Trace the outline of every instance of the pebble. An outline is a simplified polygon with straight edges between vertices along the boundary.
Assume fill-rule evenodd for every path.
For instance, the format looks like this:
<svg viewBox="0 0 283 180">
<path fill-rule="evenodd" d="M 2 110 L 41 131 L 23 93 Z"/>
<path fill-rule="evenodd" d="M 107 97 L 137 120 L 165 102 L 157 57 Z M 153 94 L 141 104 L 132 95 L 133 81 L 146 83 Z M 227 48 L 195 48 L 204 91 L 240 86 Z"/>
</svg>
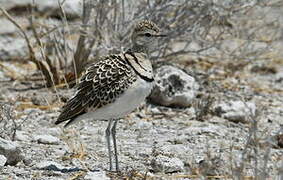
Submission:
<svg viewBox="0 0 283 180">
<path fill-rule="evenodd" d="M 2 60 L 8 60 L 12 59 L 26 56 L 28 53 L 28 51 L 25 40 L 22 38 L 15 38 L 7 36 L 5 36 L 0 38 L 0 56 Z"/>
<path fill-rule="evenodd" d="M 17 130 L 16 132 L 15 139 L 19 141 L 29 141 L 32 139 L 27 135 L 28 134 L 24 131 Z"/>
<path fill-rule="evenodd" d="M 69 173 L 82 171 L 83 169 L 76 167 L 78 166 L 74 167 L 66 167 L 56 162 L 50 161 L 43 161 L 38 163 L 34 166 L 38 169 L 43 170 L 54 171 L 58 171 L 62 173 Z"/>
<path fill-rule="evenodd" d="M 5 34 L 9 34 L 14 32 L 18 29 L 15 28 L 17 27 L 13 25 L 9 20 L 1 18 L 0 21 L 0 28 L 1 26 L 0 30 L 0 34 L 2 35 Z"/>
<path fill-rule="evenodd" d="M 0 166 L 4 166 L 6 164 L 7 160 L 7 159 L 4 155 L 0 155 Z"/>
<path fill-rule="evenodd" d="M 84 179 L 87 180 L 110 180 L 110 178 L 106 176 L 106 175 L 105 171 L 100 171 L 96 172 L 89 172 L 85 175 Z"/>
<path fill-rule="evenodd" d="M 47 131 L 47 133 L 53 136 L 60 136 L 62 132 L 61 128 L 59 127 L 51 127 L 53 128 L 48 128 Z"/>
<path fill-rule="evenodd" d="M 278 134 L 276 137 L 278 146 L 279 148 L 283 148 L 283 134 Z"/>
<path fill-rule="evenodd" d="M 62 4 L 62 6 L 66 15 L 69 21 L 70 20 L 80 17 L 82 13 L 82 1 L 80 0 L 69 0 Z M 56 0 L 47 0 L 49 1 L 43 0 L 36 0 L 35 2 L 35 6 L 37 10 L 43 13 L 49 12 L 49 14 L 47 15 L 53 16 L 57 16 L 60 12 L 58 5 L 58 1 Z M 12 9 L 18 7 L 28 7 L 29 3 L 30 5 L 30 0 L 15 0 L 7 1 L 3 0 L 5 1 L 0 1 L 0 6 L 7 10 Z"/>
<path fill-rule="evenodd" d="M 234 122 L 238 122 L 247 123 L 249 120 L 249 116 L 254 116 L 256 112 L 256 107 L 255 103 L 251 102 L 235 101 L 229 101 L 227 102 L 221 102 L 218 104 L 213 108 L 215 113 L 219 116 L 223 118 L 227 119 Z"/>
<path fill-rule="evenodd" d="M 56 169 L 60 170 L 65 168 L 65 167 L 61 165 L 56 162 L 50 161 L 43 161 L 38 163 L 34 166 L 38 169 L 50 169 L 48 168 L 53 167 L 54 171 Z"/>
<path fill-rule="evenodd" d="M 158 156 L 154 158 L 151 162 L 151 166 L 154 172 L 172 173 L 176 172 L 180 172 L 184 170 L 184 163 L 178 158 L 173 157 L 173 158 L 168 157 L 163 155 L 158 155 Z"/>
<path fill-rule="evenodd" d="M 60 139 L 54 136 L 50 135 L 38 135 L 33 138 L 39 143 L 46 144 L 56 145 L 60 143 Z"/>
<path fill-rule="evenodd" d="M 20 149 L 17 144 L 11 141 L 0 138 L 0 155 L 4 155 L 7 160 L 5 164 L 8 165 L 15 165 L 19 162 L 23 160 L 23 156 Z"/>
</svg>

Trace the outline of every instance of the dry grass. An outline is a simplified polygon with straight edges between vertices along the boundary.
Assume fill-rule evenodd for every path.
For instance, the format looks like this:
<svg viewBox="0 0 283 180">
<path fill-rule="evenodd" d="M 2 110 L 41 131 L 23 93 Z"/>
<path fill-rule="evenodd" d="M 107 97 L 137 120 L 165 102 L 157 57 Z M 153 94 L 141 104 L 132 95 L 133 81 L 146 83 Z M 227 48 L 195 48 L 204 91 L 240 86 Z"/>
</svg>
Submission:
<svg viewBox="0 0 283 180">
<path fill-rule="evenodd" d="M 83 5 L 84 9 L 81 23 L 77 25 L 68 21 L 60 2 L 61 24 L 56 26 L 40 24 L 32 5 L 30 9 L 29 27 L 32 33 L 32 37 L 27 36 L 27 29 L 22 27 L 7 11 L 1 8 L 2 14 L 17 27 L 25 39 L 29 50 L 28 61 L 33 62 L 42 75 L 39 80 L 45 80 L 45 86 L 56 90 L 65 87 L 69 87 L 75 84 L 86 64 L 97 60 L 100 55 L 125 51 L 129 44 L 129 35 L 130 30 L 126 28 L 141 19 L 148 18 L 158 23 L 166 32 L 169 36 L 160 43 L 161 49 L 153 51 L 153 59 L 171 61 L 193 69 L 197 71 L 205 72 L 207 76 L 203 84 L 209 82 L 217 82 L 217 85 L 210 84 L 204 87 L 209 87 L 207 95 L 203 95 L 195 105 L 197 121 L 205 121 L 209 118 L 211 105 L 215 100 L 213 96 L 215 92 L 223 90 L 236 92 L 241 90 L 240 84 L 228 82 L 227 78 L 232 77 L 243 79 L 251 76 L 242 70 L 255 62 L 263 59 L 270 62 L 270 66 L 260 69 L 255 69 L 256 73 L 277 73 L 277 65 L 283 65 L 283 59 L 268 48 L 249 48 L 255 42 L 264 42 L 268 44 L 278 39 L 279 26 L 274 26 L 274 35 L 266 37 L 260 34 L 260 28 L 266 28 L 269 24 L 254 25 L 252 32 L 249 26 L 232 24 L 234 18 L 245 18 L 245 14 L 257 7 L 264 6 L 265 0 L 249 6 L 239 1 L 226 6 L 208 1 L 188 1 L 172 3 L 166 0 L 156 1 L 138 1 L 135 7 L 130 5 L 134 2 L 121 0 L 107 1 L 89 1 L 85 0 Z M 207 166 L 191 168 L 191 174 L 144 174 L 135 170 L 131 170 L 118 174 L 109 173 L 108 176 L 114 179 L 186 179 L 253 179 L 257 180 L 270 179 L 267 167 L 270 157 L 270 151 L 271 145 L 268 139 L 268 133 L 264 136 L 258 126 L 260 113 L 253 116 L 249 115 L 250 124 L 245 146 L 241 154 L 241 159 L 236 159 L 231 149 L 230 162 L 225 162 L 230 165 L 230 173 L 219 175 L 210 175 L 206 173 L 212 168 L 214 160 L 207 149 Z M 82 160 L 88 155 L 79 139 L 70 139 L 68 135 L 62 137 L 70 149 L 71 154 L 61 158 L 67 160 L 74 158 Z M 16 108 L 19 112 L 29 108 L 37 108 L 43 110 L 50 110 L 58 108 L 62 104 L 36 105 L 29 102 L 22 102 Z M 283 90 L 263 87 L 258 83 L 253 84 L 243 84 L 252 88 L 255 93 L 282 94 Z M 5 124 L 3 117 L 10 120 L 12 124 L 11 133 L 13 138 L 18 126 L 10 110 L 3 111 L 0 122 Z M 28 77 L 19 77 L 18 73 L 1 63 L 0 67 L 12 80 L 32 80 Z M 237 47 L 229 51 L 221 47 L 224 39 L 238 42 Z M 69 179 L 78 179 L 84 177 L 85 172 L 79 172 Z M 217 49 L 218 55 L 212 55 L 207 52 L 212 49 Z M 253 166 L 253 175 L 249 176 L 246 170 Z M 219 74 L 212 71 L 214 69 L 220 69 L 224 72 Z M 194 42 L 199 45 L 197 49 L 190 48 Z M 73 41 L 77 42 L 75 48 L 69 48 Z M 75 132 L 69 132 L 71 137 L 76 137 Z M 175 48 L 176 43 L 182 43 L 181 47 Z M 164 114 L 158 116 L 171 118 L 171 116 Z M 279 168 L 278 176 L 283 177 L 282 172 Z M 187 58 L 192 55 L 200 59 Z M 149 121 L 154 118 L 143 118 Z M 245 24 L 250 24 L 248 19 Z M 180 60 L 182 54 L 184 59 Z"/>
<path fill-rule="evenodd" d="M 111 1 L 96 1 L 84 0 L 82 20 L 80 25 L 72 24 L 68 21 L 63 7 L 62 6 L 64 2 L 58 2 L 61 24 L 56 26 L 40 24 L 36 19 L 35 4 L 31 4 L 28 8 L 30 13 L 28 20 L 32 35 L 30 38 L 24 29 L 7 11 L 2 8 L 1 11 L 20 31 L 26 41 L 29 51 L 29 56 L 28 60 L 34 63 L 43 75 L 46 87 L 53 87 L 59 84 L 74 84 L 86 65 L 89 61 L 93 62 L 97 60 L 99 56 L 109 53 L 116 53 L 124 51 L 130 46 L 130 39 L 129 35 L 131 31 L 130 27 L 137 21 L 141 19 L 149 19 L 159 24 L 168 36 L 160 41 L 158 49 L 154 50 L 152 59 L 160 59 L 169 58 L 184 54 L 192 53 L 199 54 L 204 51 L 217 47 L 220 39 L 229 32 L 231 25 L 228 21 L 231 11 L 235 10 L 244 4 L 239 3 L 231 4 L 227 9 L 218 4 L 214 4 L 209 1 L 205 3 L 198 1 L 193 2 L 187 1 L 177 1 L 173 3 L 167 0 L 163 0 L 154 2 L 139 2 L 119 0 Z M 73 41 L 69 41 L 74 32 L 79 35 L 75 48 L 70 48 Z M 192 51 L 189 47 L 193 41 L 197 42 L 201 46 L 197 49 Z M 182 46 L 176 49 L 173 45 L 177 42 L 182 43 Z M 219 31 L 214 33 L 212 37 L 211 30 L 216 26 Z M 221 8 L 222 14 L 218 13 Z M 75 30 L 79 28 L 79 32 Z"/>
</svg>

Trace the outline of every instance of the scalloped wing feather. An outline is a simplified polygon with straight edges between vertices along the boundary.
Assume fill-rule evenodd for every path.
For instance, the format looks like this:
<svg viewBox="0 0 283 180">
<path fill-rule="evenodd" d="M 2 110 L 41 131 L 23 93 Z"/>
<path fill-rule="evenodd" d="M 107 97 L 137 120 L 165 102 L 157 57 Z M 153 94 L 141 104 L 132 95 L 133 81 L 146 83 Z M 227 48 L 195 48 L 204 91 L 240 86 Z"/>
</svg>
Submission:
<svg viewBox="0 0 283 180">
<path fill-rule="evenodd" d="M 105 105 L 114 102 L 132 83 L 136 81 L 137 77 L 135 73 L 131 68 L 127 62 L 119 55 L 109 55 L 103 59 L 98 62 L 93 64 L 87 69 L 85 74 L 81 78 L 77 88 L 76 94 L 63 106 L 62 111 L 57 120 L 54 124 L 58 124 L 70 120 L 65 126 L 69 124 L 77 117 L 85 113 L 91 108 L 92 111 Z"/>
</svg>

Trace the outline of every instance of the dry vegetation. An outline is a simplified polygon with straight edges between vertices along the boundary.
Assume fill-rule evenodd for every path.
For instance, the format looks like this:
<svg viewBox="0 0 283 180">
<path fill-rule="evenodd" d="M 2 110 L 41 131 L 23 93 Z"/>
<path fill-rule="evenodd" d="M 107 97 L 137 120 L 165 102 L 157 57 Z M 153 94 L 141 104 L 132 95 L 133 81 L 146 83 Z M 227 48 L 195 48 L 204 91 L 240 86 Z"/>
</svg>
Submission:
<svg viewBox="0 0 283 180">
<path fill-rule="evenodd" d="M 202 52 L 211 48 L 218 48 L 223 38 L 231 33 L 232 24 L 228 20 L 235 12 L 244 14 L 250 7 L 243 7 L 247 4 L 243 2 L 227 3 L 227 6 L 223 6 L 220 2 L 215 4 L 209 1 L 205 2 L 199 1 L 182 1 L 172 2 L 168 0 L 158 1 L 141 1 L 135 5 L 132 1 L 89 1 L 85 0 L 83 3 L 83 14 L 81 24 L 73 24 L 68 22 L 68 19 L 62 7 L 63 2 L 57 2 L 60 8 L 59 25 L 53 25 L 43 24 L 36 19 L 41 15 L 35 12 L 34 3 L 27 7 L 29 15 L 28 20 L 32 34 L 28 36 L 26 31 L 3 9 L 1 9 L 3 13 L 9 20 L 15 24 L 25 38 L 29 51 L 29 56 L 27 60 L 32 61 L 42 73 L 46 82 L 46 87 L 51 87 L 58 84 L 71 81 L 83 71 L 87 62 L 92 61 L 102 55 L 109 53 L 115 53 L 125 51 L 130 44 L 129 34 L 131 30 L 130 26 L 141 19 L 150 19 L 160 25 L 165 31 L 168 37 L 159 42 L 159 46 L 153 53 L 153 59 L 166 59 L 180 55 L 192 53 L 200 54 Z M 71 44 L 74 42 L 69 40 L 79 33 L 79 37 L 75 37 L 77 42 L 75 47 Z M 191 43 L 196 43 L 199 47 L 192 49 L 190 48 Z M 213 30 L 216 26 L 217 31 Z M 88 59 L 93 56 L 91 60 Z M 69 74 L 76 72 L 75 74 Z"/>
<path fill-rule="evenodd" d="M 269 21 L 264 16 L 275 7 L 282 9 L 282 1 L 255 0 L 227 1 L 198 0 L 192 1 L 181 0 L 177 1 L 163 0 L 150 1 L 100 0 L 95 1 L 83 0 L 83 13 L 80 21 L 73 21 L 65 12 L 63 7 L 64 1 L 58 1 L 59 11 L 56 23 L 50 24 L 43 23 L 42 14 L 37 11 L 35 3 L 31 3 L 26 12 L 29 27 L 24 27 L 15 18 L 13 12 L 1 8 L 2 14 L 17 27 L 26 42 L 28 49 L 28 57 L 24 57 L 24 61 L 33 62 L 38 73 L 24 80 L 24 82 L 37 78 L 35 82 L 40 89 L 46 87 L 55 94 L 56 100 L 40 107 L 48 111 L 59 101 L 65 101 L 64 93 L 65 89 L 73 86 L 84 69 L 89 63 L 97 61 L 99 56 L 109 53 L 115 53 L 125 51 L 130 44 L 129 37 L 131 25 L 141 19 L 149 19 L 158 23 L 169 37 L 159 42 L 159 48 L 152 52 L 152 57 L 156 64 L 175 64 L 185 69 L 197 78 L 203 89 L 194 105 L 195 111 L 195 121 L 208 121 L 213 115 L 212 108 L 213 104 L 224 98 L 230 98 L 239 99 L 245 102 L 254 95 L 247 95 L 242 87 L 247 86 L 255 93 L 277 94 L 282 97 L 283 90 L 279 88 L 261 86 L 260 82 L 247 81 L 242 79 L 251 79 L 254 75 L 245 71 L 250 68 L 252 72 L 265 75 L 277 73 L 283 65 L 283 58 L 274 49 L 274 42 L 282 40 L 282 25 L 276 19 Z M 277 130 L 277 134 L 271 136 L 268 129 L 260 130 L 259 123 L 262 119 L 266 118 L 267 108 L 259 105 L 257 114 L 249 114 L 248 125 L 243 127 L 248 129 L 248 135 L 245 140 L 245 144 L 241 149 L 241 154 L 236 157 L 234 149 L 235 142 L 231 140 L 229 160 L 225 165 L 230 164 L 229 171 L 220 175 L 211 174 L 215 169 L 219 168 L 217 162 L 222 158 L 212 154 L 208 143 L 203 145 L 207 150 L 206 159 L 197 167 L 190 167 L 191 174 L 157 175 L 158 177 L 168 179 L 180 179 L 184 178 L 193 179 L 260 179 L 273 179 L 270 174 L 268 164 L 271 160 L 270 151 L 275 146 L 272 138 L 283 132 L 282 128 Z M 4 133 L 0 132 L 1 137 L 7 136 L 13 140 L 17 129 L 19 129 L 25 120 L 21 120 L 17 125 L 17 116 L 13 114 L 12 105 L 2 102 L 1 107 L 0 125 L 6 129 Z M 108 175 L 114 178 L 137 179 L 155 179 L 136 170 L 130 170 L 119 176 L 109 173 Z M 80 159 L 84 151 L 81 144 L 74 146 L 65 136 L 65 141 Z M 282 167 L 278 171 L 277 177 L 283 177 Z M 264 13 L 255 13 L 256 8 L 262 8 Z M 73 178 L 77 179 L 85 174 L 81 173 Z M 7 72 L 4 65 L 0 65 L 3 71 Z M 11 77 L 15 82 L 18 78 Z M 234 82 L 229 79 L 236 79 Z M 238 128 L 239 124 L 234 127 Z"/>
</svg>

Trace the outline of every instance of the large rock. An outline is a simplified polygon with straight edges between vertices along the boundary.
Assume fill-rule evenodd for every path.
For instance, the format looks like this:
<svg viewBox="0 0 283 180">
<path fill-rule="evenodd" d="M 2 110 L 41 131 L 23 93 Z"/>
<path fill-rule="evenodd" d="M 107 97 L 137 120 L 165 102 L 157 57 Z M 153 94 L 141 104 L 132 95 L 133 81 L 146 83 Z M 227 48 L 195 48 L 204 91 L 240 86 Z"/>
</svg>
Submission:
<svg viewBox="0 0 283 180">
<path fill-rule="evenodd" d="M 249 119 L 249 117 L 254 116 L 256 112 L 256 105 L 252 102 L 234 101 L 230 101 L 228 102 L 222 102 L 214 106 L 214 112 L 219 116 L 234 122 L 238 122 L 247 123 Z"/>
<path fill-rule="evenodd" d="M 165 106 L 182 107 L 187 107 L 191 105 L 196 95 L 196 90 L 198 90 L 199 86 L 195 79 L 194 78 L 183 71 L 182 70 L 172 66 L 166 65 L 156 69 L 155 80 L 156 85 L 155 86 L 150 96 L 150 99 L 153 103 Z"/>
<path fill-rule="evenodd" d="M 22 160 L 23 160 L 23 155 L 22 157 L 21 151 L 17 145 L 17 144 L 11 141 L 10 141 L 0 138 L 0 155 L 4 155 L 7 159 L 5 166 L 6 165 L 15 165 Z"/>
</svg>

